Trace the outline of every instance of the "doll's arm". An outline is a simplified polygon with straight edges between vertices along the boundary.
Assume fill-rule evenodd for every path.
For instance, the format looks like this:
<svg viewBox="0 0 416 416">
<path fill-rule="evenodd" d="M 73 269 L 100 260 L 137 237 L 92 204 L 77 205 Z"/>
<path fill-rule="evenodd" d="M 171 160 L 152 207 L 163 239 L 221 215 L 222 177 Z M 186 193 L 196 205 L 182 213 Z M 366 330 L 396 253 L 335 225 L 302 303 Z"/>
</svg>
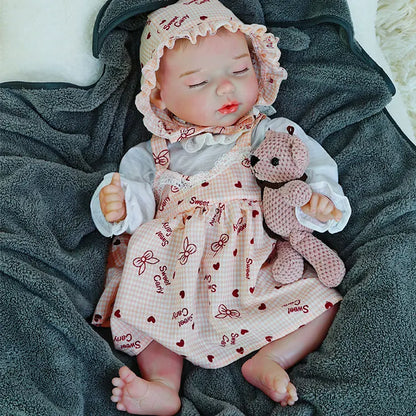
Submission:
<svg viewBox="0 0 416 416">
<path fill-rule="evenodd" d="M 120 184 L 124 193 L 125 213 L 125 218 L 115 222 L 107 221 L 101 208 L 100 199 L 100 194 L 102 189 L 111 184 L 113 177 L 113 173 L 110 173 L 105 176 L 93 195 L 90 206 L 93 220 L 100 233 L 107 237 L 114 235 L 119 235 L 125 232 L 132 234 L 137 227 L 143 223 L 153 219 L 155 210 L 155 203 L 152 185 L 154 174 L 154 164 L 153 157 L 144 144 L 141 144 L 129 150 L 124 157 L 120 165 Z"/>
</svg>

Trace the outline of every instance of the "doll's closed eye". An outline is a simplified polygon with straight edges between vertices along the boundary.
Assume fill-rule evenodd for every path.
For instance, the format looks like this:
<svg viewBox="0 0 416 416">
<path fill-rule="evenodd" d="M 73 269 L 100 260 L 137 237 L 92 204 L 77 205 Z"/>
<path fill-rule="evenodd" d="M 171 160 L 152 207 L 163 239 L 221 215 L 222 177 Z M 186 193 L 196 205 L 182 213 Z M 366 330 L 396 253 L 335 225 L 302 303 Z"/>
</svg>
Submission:
<svg viewBox="0 0 416 416">
<path fill-rule="evenodd" d="M 233 71 L 234 76 L 235 75 L 240 75 L 245 73 L 249 71 L 249 68 L 247 67 L 241 70 L 235 71 Z"/>
<path fill-rule="evenodd" d="M 207 81 L 203 81 L 195 84 L 188 85 L 189 88 L 194 88 L 201 87 L 207 84 L 209 82 Z"/>
</svg>

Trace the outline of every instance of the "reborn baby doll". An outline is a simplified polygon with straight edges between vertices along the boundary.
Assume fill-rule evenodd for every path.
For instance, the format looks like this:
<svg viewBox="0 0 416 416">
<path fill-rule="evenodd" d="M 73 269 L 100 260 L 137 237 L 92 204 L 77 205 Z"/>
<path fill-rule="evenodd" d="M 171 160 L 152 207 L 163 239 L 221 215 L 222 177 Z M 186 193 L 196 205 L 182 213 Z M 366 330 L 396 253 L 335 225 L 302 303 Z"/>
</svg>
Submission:
<svg viewBox="0 0 416 416">
<path fill-rule="evenodd" d="M 341 297 L 338 292 L 321 284 L 312 270 L 306 271 L 302 280 L 277 288 L 268 259 L 274 256 L 275 241 L 264 232 L 260 190 L 250 169 L 249 154 L 263 140 L 266 129 L 283 130 L 290 124 L 307 144 L 311 154 L 308 174 L 313 192 L 311 200 L 296 212 L 303 223 L 322 231 L 338 232 L 346 225 L 350 214 L 348 201 L 337 181 L 337 166 L 324 150 L 297 126 L 285 119 L 269 119 L 258 110 L 258 106 L 269 106 L 275 101 L 279 86 L 287 74 L 279 65 L 278 40 L 261 25 L 246 25 L 216 0 L 183 0 L 149 15 L 141 40 L 142 87 L 135 103 L 144 116 L 144 124 L 153 135 L 151 139 L 130 149 L 121 161 L 120 174 L 107 174 L 91 201 L 92 214 L 98 229 L 106 236 L 116 235 L 104 292 L 97 306 L 93 320 L 96 325 L 110 325 L 116 348 L 137 357 L 140 377 L 124 366 L 115 379 L 112 399 L 119 409 L 136 414 L 174 415 L 180 407 L 179 392 L 183 358 L 205 368 L 218 368 L 229 364 L 254 351 L 260 350 L 241 367 L 244 378 L 282 406 L 293 405 L 297 399 L 296 389 L 286 371 L 322 342 L 335 315 Z"/>
</svg>

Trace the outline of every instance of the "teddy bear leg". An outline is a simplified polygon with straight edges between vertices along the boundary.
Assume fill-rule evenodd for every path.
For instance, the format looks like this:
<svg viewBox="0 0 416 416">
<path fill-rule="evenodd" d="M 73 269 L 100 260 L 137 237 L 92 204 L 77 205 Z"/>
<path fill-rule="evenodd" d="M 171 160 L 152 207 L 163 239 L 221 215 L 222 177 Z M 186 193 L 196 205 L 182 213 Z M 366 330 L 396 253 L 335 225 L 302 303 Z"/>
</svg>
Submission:
<svg viewBox="0 0 416 416">
<path fill-rule="evenodd" d="M 345 274 L 345 266 L 343 262 L 334 250 L 331 249 L 320 240 L 308 232 L 302 231 L 300 232 L 291 234 L 289 241 L 290 241 L 294 249 L 300 253 L 312 266 L 315 270 L 320 281 L 327 287 L 334 287 L 340 284 Z"/>
<path fill-rule="evenodd" d="M 287 284 L 295 281 L 300 279 L 303 275 L 304 267 L 304 260 L 302 256 L 292 248 L 290 243 L 287 241 L 278 241 L 276 245 L 276 258 L 273 264 L 272 270 L 274 279 L 279 283 L 283 284 Z"/>
</svg>

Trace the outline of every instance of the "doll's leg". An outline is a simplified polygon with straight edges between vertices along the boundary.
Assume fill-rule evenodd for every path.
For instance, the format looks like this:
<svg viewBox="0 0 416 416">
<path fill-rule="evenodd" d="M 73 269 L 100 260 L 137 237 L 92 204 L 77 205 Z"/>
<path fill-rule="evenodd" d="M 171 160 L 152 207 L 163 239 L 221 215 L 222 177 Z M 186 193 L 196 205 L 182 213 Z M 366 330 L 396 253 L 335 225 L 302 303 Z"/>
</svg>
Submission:
<svg viewBox="0 0 416 416">
<path fill-rule="evenodd" d="M 306 325 L 280 339 L 274 341 L 260 349 L 255 356 L 245 362 L 242 367 L 242 371 L 243 375 L 248 382 L 261 390 L 273 400 L 281 403 L 282 406 L 293 405 L 297 399 L 296 387 L 291 383 L 288 375 L 285 370 L 291 367 L 302 359 L 308 354 L 318 348 L 324 339 L 338 309 L 338 305 L 336 305 Z"/>
<path fill-rule="evenodd" d="M 125 366 L 119 370 L 119 377 L 113 379 L 113 385 L 115 386 L 111 400 L 117 403 L 117 409 L 123 411 L 133 414 L 152 415 L 173 415 L 179 411 L 181 403 L 178 393 L 180 386 L 183 362 L 183 358 L 154 341 L 147 348 L 137 356 L 137 362 L 143 378 L 138 377 L 135 373 Z"/>
</svg>

